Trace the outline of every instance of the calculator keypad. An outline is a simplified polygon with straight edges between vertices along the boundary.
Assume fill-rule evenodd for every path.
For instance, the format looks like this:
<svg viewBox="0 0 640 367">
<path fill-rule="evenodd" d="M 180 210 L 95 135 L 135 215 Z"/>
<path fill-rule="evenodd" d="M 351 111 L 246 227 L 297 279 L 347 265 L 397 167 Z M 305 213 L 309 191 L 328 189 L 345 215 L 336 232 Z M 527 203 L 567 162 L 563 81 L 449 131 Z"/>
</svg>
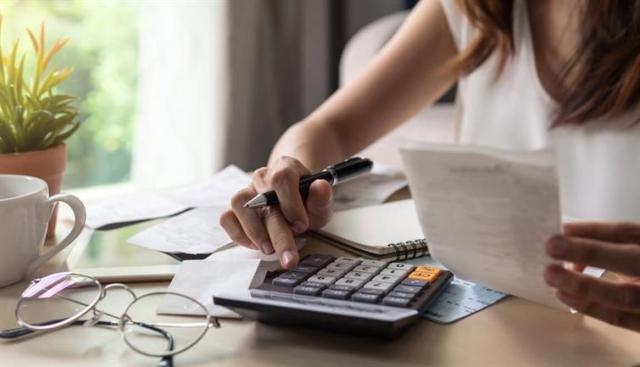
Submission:
<svg viewBox="0 0 640 367">
<path fill-rule="evenodd" d="M 282 273 L 272 279 L 271 284 L 277 289 L 287 290 L 295 295 L 300 295 L 373 304 L 380 304 L 397 307 L 410 307 L 421 295 L 437 280 L 441 273 L 440 269 L 424 266 L 415 267 L 410 264 L 398 262 L 387 263 L 382 261 L 347 257 L 334 258 L 326 255 L 311 255 L 304 258 L 297 267 L 290 271 Z"/>
</svg>

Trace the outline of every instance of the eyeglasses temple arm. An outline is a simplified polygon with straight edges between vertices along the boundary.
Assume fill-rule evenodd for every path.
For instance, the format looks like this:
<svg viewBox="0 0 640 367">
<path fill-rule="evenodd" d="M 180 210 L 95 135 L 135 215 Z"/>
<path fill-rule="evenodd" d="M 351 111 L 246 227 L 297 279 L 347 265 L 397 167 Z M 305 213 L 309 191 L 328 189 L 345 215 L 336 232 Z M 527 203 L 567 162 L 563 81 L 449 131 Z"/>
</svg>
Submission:
<svg viewBox="0 0 640 367">
<path fill-rule="evenodd" d="M 27 327 L 23 326 L 23 327 L 14 328 L 12 329 L 0 330 L 0 339 L 13 340 L 21 338 L 35 333 L 40 334 L 50 330 L 46 330 L 41 332 L 37 330 L 32 330 Z M 65 319 L 55 319 L 57 320 L 52 320 L 39 324 L 43 326 L 57 323 Z"/>
</svg>

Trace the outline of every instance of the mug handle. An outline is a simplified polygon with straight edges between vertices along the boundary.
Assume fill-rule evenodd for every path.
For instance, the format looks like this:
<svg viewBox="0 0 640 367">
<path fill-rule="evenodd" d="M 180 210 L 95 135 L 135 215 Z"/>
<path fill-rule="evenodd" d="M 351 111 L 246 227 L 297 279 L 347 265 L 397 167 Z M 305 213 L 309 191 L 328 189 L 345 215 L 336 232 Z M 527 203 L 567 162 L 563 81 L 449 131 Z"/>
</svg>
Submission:
<svg viewBox="0 0 640 367">
<path fill-rule="evenodd" d="M 73 195 L 64 193 L 52 196 L 48 199 L 47 204 L 50 216 L 56 202 L 64 202 L 72 209 L 75 218 L 73 227 L 69 234 L 59 243 L 54 246 L 46 253 L 40 256 L 30 264 L 27 270 L 27 275 L 32 275 L 38 268 L 73 242 L 80 234 L 84 227 L 86 219 L 86 211 L 82 201 Z"/>
</svg>

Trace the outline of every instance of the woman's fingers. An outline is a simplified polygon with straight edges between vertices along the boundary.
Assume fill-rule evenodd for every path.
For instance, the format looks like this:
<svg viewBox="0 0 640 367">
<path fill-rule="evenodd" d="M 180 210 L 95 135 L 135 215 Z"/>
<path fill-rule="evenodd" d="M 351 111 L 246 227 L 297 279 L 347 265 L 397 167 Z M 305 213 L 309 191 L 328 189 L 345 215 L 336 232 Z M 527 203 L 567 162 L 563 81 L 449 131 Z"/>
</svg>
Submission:
<svg viewBox="0 0 640 367">
<path fill-rule="evenodd" d="M 280 210 L 295 232 L 299 234 L 305 232 L 309 226 L 309 221 L 302 197 L 299 191 L 299 182 L 301 177 L 310 173 L 303 165 L 293 158 L 283 157 L 278 160 L 270 171 L 269 176 L 269 181 L 271 188 L 275 191 L 278 198 Z"/>
<path fill-rule="evenodd" d="M 309 195 L 306 201 L 306 206 L 309 217 L 309 224 L 310 228 L 317 229 L 322 227 L 327 224 L 332 214 L 333 207 L 332 203 L 333 199 L 333 190 L 330 184 L 327 181 L 319 180 L 312 183 L 309 190 Z"/>
<path fill-rule="evenodd" d="M 568 236 L 589 238 L 608 242 L 629 243 L 640 243 L 640 225 L 635 223 L 625 222 L 601 223 L 603 222 L 575 222 L 571 223 L 567 223 L 563 225 L 565 234 Z"/>
<path fill-rule="evenodd" d="M 610 307 L 601 303 L 576 297 L 571 294 L 565 292 L 559 291 L 556 295 L 558 299 L 572 308 L 579 312 L 601 320 L 614 325 L 637 331 L 640 331 L 640 313 L 638 312 L 626 311 Z"/>
<path fill-rule="evenodd" d="M 565 268 L 557 264 L 552 264 L 545 269 L 544 276 L 545 281 L 551 286 L 577 299 L 583 300 L 586 302 L 597 302 L 607 306 L 622 310 L 633 311 L 640 311 L 640 284 L 631 282 L 618 282 L 597 278 L 572 271 Z"/>
<path fill-rule="evenodd" d="M 269 235 L 280 260 L 282 266 L 287 269 L 293 268 L 298 262 L 299 258 L 293 235 L 287 221 L 280 210 L 274 207 L 262 208 L 264 218 Z"/>
<path fill-rule="evenodd" d="M 640 276 L 640 246 L 635 244 L 620 244 L 585 238 L 556 235 L 549 240 L 546 245 L 546 251 L 549 256 L 555 259 L 567 261 L 579 264 L 583 264 L 595 266 L 609 270 L 616 271 L 635 276 Z"/>
<path fill-rule="evenodd" d="M 244 204 L 256 195 L 256 191 L 251 187 L 249 187 L 240 191 L 231 198 L 231 206 L 232 210 L 239 222 L 245 235 L 255 244 L 260 248 L 263 253 L 268 254 L 273 253 L 273 248 L 268 235 L 267 231 L 259 214 L 256 210 L 249 208 L 244 208 Z"/>
<path fill-rule="evenodd" d="M 257 246 L 248 238 L 244 232 L 240 223 L 236 216 L 232 210 L 227 210 L 220 216 L 219 223 L 227 233 L 233 242 L 246 247 L 253 249 L 258 250 Z"/>
<path fill-rule="evenodd" d="M 265 253 L 270 254 L 275 250 L 278 254 L 284 268 L 292 268 L 297 264 L 299 257 L 294 239 L 294 233 L 298 234 L 306 231 L 309 227 L 318 228 L 326 224 L 331 215 L 332 188 L 326 181 L 313 182 L 309 189 L 309 195 L 305 202 L 299 191 L 299 184 L 300 178 L 309 174 L 308 170 L 297 160 L 287 157 L 282 157 L 270 168 L 263 167 L 254 172 L 251 186 L 235 194 L 231 201 L 231 210 L 223 214 L 220 219 L 220 223 L 234 241 L 245 246 L 259 248 Z M 250 208 L 244 208 L 245 203 L 251 199 L 257 194 L 273 189 L 278 197 L 279 206 L 258 209 Z"/>
</svg>

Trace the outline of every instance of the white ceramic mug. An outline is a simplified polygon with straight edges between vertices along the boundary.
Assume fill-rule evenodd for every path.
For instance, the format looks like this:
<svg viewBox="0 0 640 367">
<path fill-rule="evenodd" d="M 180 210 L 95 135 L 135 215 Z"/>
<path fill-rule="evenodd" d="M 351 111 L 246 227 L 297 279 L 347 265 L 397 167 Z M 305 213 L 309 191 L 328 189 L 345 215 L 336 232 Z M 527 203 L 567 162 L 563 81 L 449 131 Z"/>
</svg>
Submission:
<svg viewBox="0 0 640 367">
<path fill-rule="evenodd" d="M 84 205 L 77 197 L 67 194 L 60 194 L 49 197 L 48 186 L 43 180 L 29 176 L 11 175 L 0 175 L 0 287 L 15 283 L 32 274 L 36 269 L 62 250 L 75 240 L 82 230 L 85 222 L 86 216 Z M 69 205 L 73 211 L 75 217 L 75 221 L 72 231 L 61 241 L 44 254 L 40 255 L 43 246 L 49 220 L 56 202 L 63 202 Z"/>
</svg>

